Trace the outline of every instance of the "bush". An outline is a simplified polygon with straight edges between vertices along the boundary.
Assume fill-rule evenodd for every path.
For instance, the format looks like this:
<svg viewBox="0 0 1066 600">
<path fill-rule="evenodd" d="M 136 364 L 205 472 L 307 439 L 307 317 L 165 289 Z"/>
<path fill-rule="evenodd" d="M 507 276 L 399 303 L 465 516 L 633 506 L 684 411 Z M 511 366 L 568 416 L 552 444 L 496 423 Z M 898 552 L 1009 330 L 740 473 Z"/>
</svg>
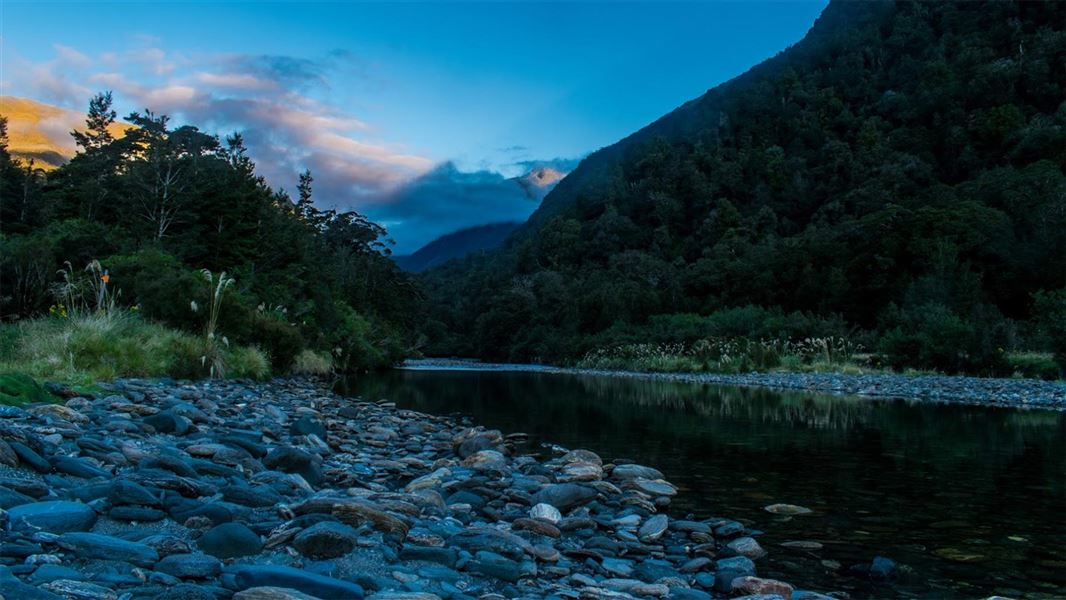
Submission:
<svg viewBox="0 0 1066 600">
<path fill-rule="evenodd" d="M 325 375 L 332 372 L 333 366 L 332 358 L 327 354 L 306 349 L 296 355 L 292 365 L 291 372 L 295 374 L 318 375 Z"/>
<path fill-rule="evenodd" d="M 122 310 L 66 318 L 41 318 L 5 326 L 4 338 L 13 340 L 12 348 L 0 366 L 0 370 L 22 372 L 36 378 L 77 383 L 89 383 L 121 377 L 158 377 L 199 378 L 208 376 L 209 370 L 203 359 L 207 351 L 206 338 L 179 331 L 146 321 L 134 314 Z M 222 358 L 229 376 L 263 378 L 270 375 L 269 364 L 264 354 L 256 348 L 234 345 L 222 347 Z"/>
<path fill-rule="evenodd" d="M 949 373 L 969 372 L 995 375 L 1007 373 L 1004 348 L 1006 344 L 1004 322 L 990 311 L 975 310 L 975 318 L 966 320 L 942 304 L 929 302 L 914 309 L 904 310 L 891 306 L 882 317 L 883 335 L 878 348 L 892 367 L 899 370 L 909 367 L 930 368 Z"/>
<path fill-rule="evenodd" d="M 1011 374 L 1023 377 L 1051 380 L 1063 378 L 1064 370 L 1061 364 L 1057 361 L 1052 353 L 1025 352 L 1007 353 L 1006 360 Z"/>
</svg>

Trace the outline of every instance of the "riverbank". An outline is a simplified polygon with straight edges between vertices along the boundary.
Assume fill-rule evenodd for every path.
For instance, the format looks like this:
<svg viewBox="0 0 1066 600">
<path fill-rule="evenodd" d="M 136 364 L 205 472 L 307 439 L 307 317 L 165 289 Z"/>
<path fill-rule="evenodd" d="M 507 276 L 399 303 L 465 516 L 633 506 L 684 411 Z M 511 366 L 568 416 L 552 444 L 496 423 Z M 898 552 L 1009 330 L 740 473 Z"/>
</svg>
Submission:
<svg viewBox="0 0 1066 600">
<path fill-rule="evenodd" d="M 616 370 L 570 368 L 541 365 L 485 363 L 469 360 L 445 359 L 406 360 L 402 369 L 439 369 L 537 372 L 637 378 L 704 384 L 744 386 L 879 398 L 887 398 L 1020 408 L 1039 408 L 1066 411 L 1066 383 L 1029 379 L 984 378 L 960 376 L 878 374 L 782 373 L 719 374 L 707 373 L 656 373 Z"/>
<path fill-rule="evenodd" d="M 399 409 L 390 403 L 336 397 L 324 384 L 301 378 L 262 383 L 219 381 L 181 383 L 126 380 L 102 385 L 105 392 L 93 397 L 72 395 L 62 404 L 37 404 L 0 411 L 0 492 L 5 542 L 0 545 L 0 595 L 12 598 L 239 598 L 360 598 L 430 600 L 437 598 L 708 598 L 765 592 L 798 599 L 825 598 L 755 574 L 766 553 L 745 525 L 724 517 L 685 521 L 667 513 L 676 490 L 656 469 L 582 450 L 553 449 L 548 456 L 522 455 L 515 448 L 524 436 L 468 426 L 453 419 Z M 875 576 L 891 562 L 880 559 L 870 566 Z"/>
</svg>

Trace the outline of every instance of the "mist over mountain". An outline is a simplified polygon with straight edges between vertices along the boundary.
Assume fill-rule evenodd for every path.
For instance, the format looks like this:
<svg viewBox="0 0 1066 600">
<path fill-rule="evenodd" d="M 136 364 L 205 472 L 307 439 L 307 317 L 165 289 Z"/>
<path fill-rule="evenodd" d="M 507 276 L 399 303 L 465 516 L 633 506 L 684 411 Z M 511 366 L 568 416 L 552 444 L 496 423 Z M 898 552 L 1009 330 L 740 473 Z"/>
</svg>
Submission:
<svg viewBox="0 0 1066 600">
<path fill-rule="evenodd" d="M 0 96 L 0 114 L 8 118 L 8 150 L 13 157 L 27 162 L 33 160 L 36 167 L 49 170 L 65 164 L 74 156 L 75 148 L 70 131 L 85 128 L 85 114 L 28 99 L 11 96 Z M 109 128 L 113 136 L 120 137 L 129 124 L 117 122 Z"/>
</svg>

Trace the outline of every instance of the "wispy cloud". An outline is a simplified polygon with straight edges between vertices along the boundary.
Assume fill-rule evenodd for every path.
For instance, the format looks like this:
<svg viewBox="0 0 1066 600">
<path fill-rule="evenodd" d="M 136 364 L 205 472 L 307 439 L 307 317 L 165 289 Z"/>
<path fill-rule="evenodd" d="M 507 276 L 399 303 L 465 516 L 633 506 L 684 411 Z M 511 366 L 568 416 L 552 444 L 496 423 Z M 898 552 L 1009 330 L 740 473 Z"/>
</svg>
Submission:
<svg viewBox="0 0 1066 600">
<path fill-rule="evenodd" d="M 374 77 L 363 59 L 347 51 L 335 51 L 315 59 L 287 56 L 222 54 L 191 56 L 164 51 L 159 39 L 147 37 L 135 39 L 135 49 L 93 55 L 65 46 L 54 46 L 54 58 L 38 63 L 18 59 L 11 79 L 3 82 L 3 94 L 26 96 L 71 109 L 50 125 L 55 133 L 81 124 L 70 121 L 84 109 L 93 92 L 112 89 L 119 109 L 126 111 L 149 109 L 220 135 L 241 131 L 259 171 L 272 186 L 294 189 L 297 173 L 308 167 L 315 176 L 315 199 L 321 206 L 358 210 L 385 224 L 397 242 L 397 252 L 409 252 L 434 238 L 461 228 L 493 222 L 523 220 L 532 212 L 548 189 L 489 170 L 462 172 L 450 162 L 437 163 L 393 140 L 359 115 L 329 102 L 331 77 Z M 504 167 L 510 176 L 546 166 L 568 173 L 576 162 L 569 159 L 531 160 L 526 146 L 515 145 L 503 150 L 513 162 Z"/>
<path fill-rule="evenodd" d="M 362 119 L 322 99 L 328 96 L 330 73 L 343 68 L 346 74 L 362 67 L 358 57 L 341 50 L 316 59 L 282 56 L 220 54 L 192 57 L 170 53 L 156 45 L 159 41 L 148 37 L 127 52 L 90 55 L 68 46 L 56 45 L 54 58 L 40 63 L 21 62 L 15 76 L 5 83 L 4 94 L 25 95 L 67 108 L 82 109 L 96 90 L 113 90 L 118 106 L 131 110 L 148 109 L 223 135 L 236 131 L 244 133 L 252 156 L 271 184 L 291 188 L 300 169 L 311 168 L 319 185 L 317 196 L 324 205 L 358 209 L 387 201 L 393 188 L 432 169 L 434 162 L 395 143 L 370 137 L 376 132 Z"/>
</svg>

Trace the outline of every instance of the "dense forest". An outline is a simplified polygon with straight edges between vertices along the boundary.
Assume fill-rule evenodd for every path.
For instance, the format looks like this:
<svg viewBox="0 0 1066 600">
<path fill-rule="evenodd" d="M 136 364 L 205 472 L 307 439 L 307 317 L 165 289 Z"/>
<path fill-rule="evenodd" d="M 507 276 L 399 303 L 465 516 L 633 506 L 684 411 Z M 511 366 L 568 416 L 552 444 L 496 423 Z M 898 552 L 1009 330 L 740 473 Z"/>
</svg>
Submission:
<svg viewBox="0 0 1066 600">
<path fill-rule="evenodd" d="M 430 353 L 518 361 L 568 362 L 598 348 L 637 342 L 689 343 L 716 335 L 770 340 L 839 335 L 854 340 L 896 367 L 914 366 L 952 372 L 1005 373 L 1004 354 L 1019 349 L 1057 352 L 1060 368 L 1066 348 L 1066 179 L 1065 4 L 1053 2 L 877 3 L 831 2 L 803 41 L 622 141 L 589 156 L 544 201 L 538 212 L 499 251 L 447 264 L 421 276 L 429 298 Z"/>
<path fill-rule="evenodd" d="M 93 97 L 84 131 L 72 132 L 79 151 L 67 164 L 46 173 L 30 161 L 13 160 L 7 150 L 6 122 L 0 117 L 0 215 L 3 227 L 0 243 L 0 314 L 7 323 L 50 314 L 68 316 L 85 293 L 107 294 L 111 301 L 142 319 L 198 334 L 205 329 L 206 311 L 219 291 L 219 310 L 211 312 L 210 334 L 231 343 L 257 347 L 267 354 L 274 373 L 287 373 L 296 357 L 306 350 L 318 351 L 334 369 L 348 371 L 390 365 L 407 354 L 419 295 L 409 278 L 388 259 L 386 231 L 357 213 L 318 209 L 314 203 L 311 173 L 301 175 L 297 198 L 268 187 L 247 155 L 240 134 L 221 140 L 190 126 L 173 127 L 167 117 L 147 111 L 128 115 L 125 135 L 113 136 L 115 117 L 110 92 Z M 233 284 L 219 285 L 223 271 Z"/>
</svg>

